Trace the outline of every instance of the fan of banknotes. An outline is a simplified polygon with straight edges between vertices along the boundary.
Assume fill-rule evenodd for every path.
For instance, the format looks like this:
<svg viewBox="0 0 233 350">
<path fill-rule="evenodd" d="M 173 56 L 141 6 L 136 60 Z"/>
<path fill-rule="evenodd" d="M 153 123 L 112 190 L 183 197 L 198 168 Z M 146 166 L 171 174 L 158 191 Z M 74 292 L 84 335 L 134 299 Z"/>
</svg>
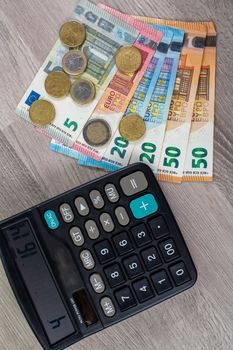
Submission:
<svg viewBox="0 0 233 350">
<path fill-rule="evenodd" d="M 127 15 L 102 4 L 95 5 L 87 0 L 80 0 L 74 11 L 73 18 L 64 23 L 59 30 L 59 38 L 17 107 L 17 115 L 36 126 L 36 130 L 51 138 L 50 149 L 76 159 L 78 164 L 91 167 L 96 167 L 112 171 L 135 162 L 143 162 L 150 166 L 158 180 L 179 183 L 183 181 L 213 181 L 213 146 L 216 46 L 216 30 L 214 22 L 185 22 Z"/>
</svg>

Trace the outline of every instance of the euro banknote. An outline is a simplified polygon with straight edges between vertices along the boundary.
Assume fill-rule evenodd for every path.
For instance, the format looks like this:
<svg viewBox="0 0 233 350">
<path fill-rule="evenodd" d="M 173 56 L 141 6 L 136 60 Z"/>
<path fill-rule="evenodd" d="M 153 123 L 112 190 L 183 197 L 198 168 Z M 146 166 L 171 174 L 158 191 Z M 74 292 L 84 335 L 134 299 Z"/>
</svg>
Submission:
<svg viewBox="0 0 233 350">
<path fill-rule="evenodd" d="M 206 39 L 197 92 L 193 112 L 189 139 L 182 181 L 213 181 L 213 148 L 214 126 L 214 111 L 215 89 L 216 45 L 216 30 L 213 22 L 203 22 L 207 29 L 207 35 Z"/>
<path fill-rule="evenodd" d="M 142 58 L 143 62 L 139 70 L 133 74 L 129 75 L 124 74 L 119 71 L 118 70 L 110 83 L 89 119 L 89 122 L 98 118 L 98 120 L 102 120 L 106 123 L 108 123 L 111 129 L 111 135 L 114 135 L 120 121 L 144 74 L 154 54 L 156 48 L 162 38 L 162 33 L 134 19 L 133 18 L 130 24 L 137 29 L 140 33 L 133 45 L 141 51 Z M 101 146 L 95 147 L 88 143 L 83 133 L 81 133 L 78 138 L 74 146 L 75 149 L 97 160 L 100 160 L 104 154 L 109 144 L 110 140 Z"/>
<path fill-rule="evenodd" d="M 193 108 L 195 100 L 203 54 L 206 34 L 206 27 L 202 24 L 194 22 L 186 22 L 167 20 L 159 20 L 165 25 L 171 26 L 185 31 L 185 39 L 180 58 L 171 102 L 168 114 L 168 118 L 166 128 L 159 164 L 157 176 L 157 180 L 179 183 L 182 181 L 183 171 L 191 123 Z M 153 22 L 153 18 L 150 18 L 146 21 Z"/>
<path fill-rule="evenodd" d="M 96 90 L 96 95 L 94 99 L 90 104 L 81 106 L 76 104 L 70 96 L 60 99 L 56 99 L 48 95 L 45 90 L 44 85 L 45 79 L 50 72 L 58 70 L 62 70 L 61 66 L 61 62 L 64 55 L 68 50 L 59 40 L 57 41 L 27 90 L 19 104 L 16 111 L 19 116 L 30 122 L 29 113 L 29 108 L 32 103 L 39 98 L 43 98 L 53 103 L 56 110 L 56 116 L 53 122 L 41 129 L 45 134 L 58 140 L 70 146 L 74 144 L 85 123 L 93 111 L 104 92 L 117 71 L 114 58 L 117 51 L 122 45 L 132 45 L 139 33 L 138 30 L 108 13 L 87 0 L 81 0 L 75 9 L 73 18 L 84 24 L 86 31 L 86 39 L 80 48 L 84 52 L 88 59 L 88 66 L 82 77 L 89 79 L 95 84 Z"/>
</svg>

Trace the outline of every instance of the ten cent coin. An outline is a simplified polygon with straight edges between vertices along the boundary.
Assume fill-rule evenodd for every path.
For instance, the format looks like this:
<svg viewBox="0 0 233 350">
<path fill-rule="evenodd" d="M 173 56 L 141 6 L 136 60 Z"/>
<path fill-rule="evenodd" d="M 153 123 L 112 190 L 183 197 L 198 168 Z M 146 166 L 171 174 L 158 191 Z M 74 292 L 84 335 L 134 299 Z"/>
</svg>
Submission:
<svg viewBox="0 0 233 350">
<path fill-rule="evenodd" d="M 94 99 L 95 95 L 95 85 L 90 81 L 86 79 L 79 79 L 73 83 L 71 89 L 70 93 L 73 100 L 78 103 L 81 104 L 85 104 L 90 102 Z"/>
<path fill-rule="evenodd" d="M 105 121 L 101 119 L 94 119 L 88 122 L 87 122 L 83 129 L 83 136 L 85 140 L 89 145 L 94 146 L 101 146 L 107 143 L 109 140 L 111 136 L 111 130 L 109 124 Z"/>
<path fill-rule="evenodd" d="M 47 77 L 45 81 L 45 89 L 47 93 L 51 96 L 56 98 L 60 98 L 65 96 L 69 93 L 71 85 L 71 83 L 69 77 L 64 72 L 58 71 L 54 71 L 56 72 L 51 72 Z"/>
<path fill-rule="evenodd" d="M 56 112 L 54 107 L 53 104 L 48 101 L 41 99 L 34 101 L 30 107 L 29 112 L 29 116 L 32 122 L 37 125 L 44 126 L 52 122 L 55 117 Z"/>
<path fill-rule="evenodd" d="M 125 46 L 120 48 L 116 54 L 115 59 L 116 65 L 119 70 L 123 73 L 128 74 L 135 73 L 140 67 L 142 63 L 142 57 L 141 53 L 139 49 L 133 46 Z"/>
<path fill-rule="evenodd" d="M 60 40 L 61 40 L 63 44 L 71 48 L 75 48 L 79 46 L 84 42 L 86 35 L 85 27 L 80 23 L 77 21 L 72 20 L 65 23 L 61 26 L 59 33 Z"/>
<path fill-rule="evenodd" d="M 139 139 L 145 134 L 146 128 L 145 122 L 143 120 L 139 115 L 134 114 L 130 114 L 123 118 L 122 118 L 119 124 L 119 131 L 122 137 L 129 141 L 135 141 Z"/>
<path fill-rule="evenodd" d="M 71 75 L 77 75 L 81 74 L 85 71 L 87 64 L 87 59 L 85 55 L 82 51 L 78 50 L 70 50 L 72 51 L 68 51 L 63 57 L 62 62 L 62 66 L 65 72 Z"/>
</svg>

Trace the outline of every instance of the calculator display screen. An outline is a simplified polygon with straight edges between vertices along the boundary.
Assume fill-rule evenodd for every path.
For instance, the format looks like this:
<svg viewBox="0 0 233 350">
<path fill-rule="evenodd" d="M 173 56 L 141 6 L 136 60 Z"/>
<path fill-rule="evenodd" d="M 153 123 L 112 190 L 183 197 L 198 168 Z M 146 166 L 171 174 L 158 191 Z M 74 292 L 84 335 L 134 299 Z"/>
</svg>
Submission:
<svg viewBox="0 0 233 350">
<path fill-rule="evenodd" d="M 8 246 L 14 254 L 14 259 L 20 274 L 29 293 L 41 322 L 46 333 L 50 343 L 53 344 L 62 339 L 75 332 L 75 330 L 59 294 L 42 253 L 36 239 L 35 234 L 29 220 L 24 219 L 2 230 L 7 240 Z"/>
</svg>

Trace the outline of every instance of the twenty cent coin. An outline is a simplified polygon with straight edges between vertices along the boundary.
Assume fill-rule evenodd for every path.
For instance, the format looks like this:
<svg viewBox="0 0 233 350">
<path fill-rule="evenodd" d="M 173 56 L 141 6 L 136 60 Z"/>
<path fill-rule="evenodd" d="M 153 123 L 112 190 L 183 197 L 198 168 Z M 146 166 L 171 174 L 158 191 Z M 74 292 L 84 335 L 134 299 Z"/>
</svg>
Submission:
<svg viewBox="0 0 233 350">
<path fill-rule="evenodd" d="M 94 99 L 95 95 L 95 85 L 90 81 L 86 79 L 79 79 L 73 83 L 71 89 L 70 93 L 73 100 L 78 103 L 81 104 L 85 104 L 90 102 Z"/>
<path fill-rule="evenodd" d="M 137 72 L 140 67 L 142 63 L 142 57 L 141 53 L 139 49 L 133 46 L 125 46 L 120 48 L 116 54 L 115 59 L 116 65 L 119 70 L 120 71 L 125 74 L 131 74 Z"/>
<path fill-rule="evenodd" d="M 77 21 L 72 20 L 65 23 L 61 26 L 59 33 L 60 40 L 61 40 L 63 44 L 71 48 L 75 48 L 79 46 L 84 42 L 86 35 L 85 27 L 80 23 Z"/>
<path fill-rule="evenodd" d="M 122 118 L 119 124 L 119 131 L 122 137 L 129 141 L 136 141 L 142 137 L 145 134 L 146 128 L 145 122 L 143 120 L 139 115 L 135 114 L 130 114 L 123 118 Z"/>
<path fill-rule="evenodd" d="M 64 97 L 64 96 L 68 94 L 70 90 L 71 84 L 69 77 L 63 72 L 59 71 L 55 71 L 50 73 L 47 77 L 45 81 L 45 89 L 48 94 L 53 97 L 58 98 Z"/>
<path fill-rule="evenodd" d="M 109 140 L 111 136 L 111 129 L 109 125 L 105 120 L 99 119 L 94 119 L 86 123 L 83 129 L 83 136 L 85 140 L 89 145 L 94 146 L 101 146 L 107 143 Z"/>
<path fill-rule="evenodd" d="M 34 101 L 30 107 L 29 112 L 29 116 L 32 122 L 37 125 L 44 126 L 52 122 L 55 117 L 56 112 L 54 107 L 53 104 L 48 101 L 41 99 Z"/>
<path fill-rule="evenodd" d="M 87 64 L 87 59 L 85 55 L 82 51 L 78 50 L 72 50 L 70 51 L 69 51 L 63 56 L 62 63 L 63 70 L 67 73 L 74 76 L 77 75 L 81 74 L 85 71 Z"/>
</svg>

